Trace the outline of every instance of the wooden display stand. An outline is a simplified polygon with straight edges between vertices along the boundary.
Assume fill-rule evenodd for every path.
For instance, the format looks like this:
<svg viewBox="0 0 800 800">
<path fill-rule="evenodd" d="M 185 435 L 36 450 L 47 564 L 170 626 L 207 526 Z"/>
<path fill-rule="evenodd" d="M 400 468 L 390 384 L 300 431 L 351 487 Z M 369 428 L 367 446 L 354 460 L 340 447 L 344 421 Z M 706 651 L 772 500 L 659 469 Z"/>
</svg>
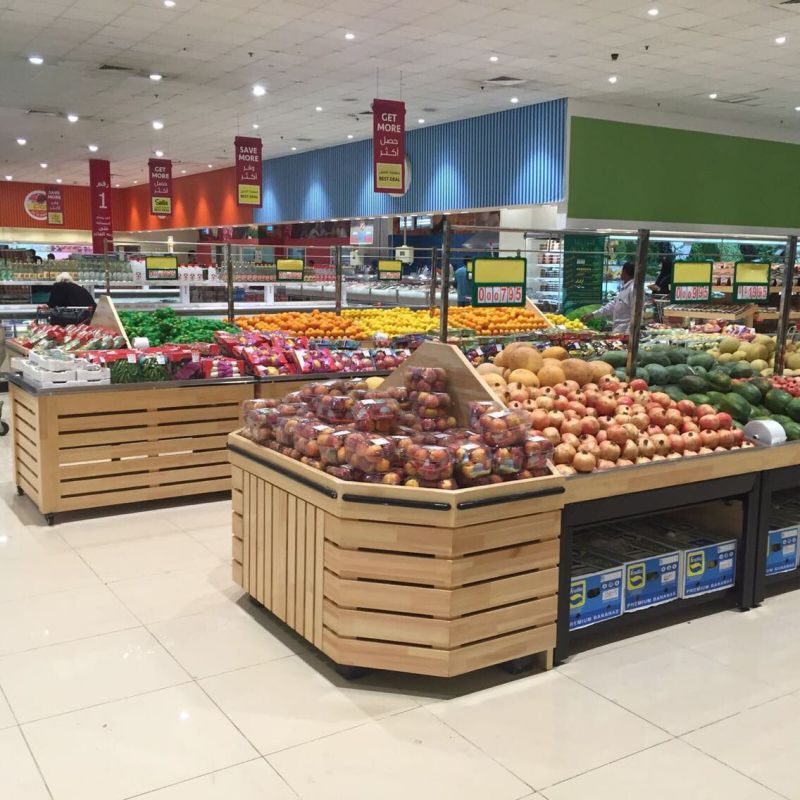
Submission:
<svg viewBox="0 0 800 800">
<path fill-rule="evenodd" d="M 14 435 L 14 474 L 19 493 L 27 494 L 52 525 L 54 513 L 230 490 L 230 467 L 226 453 L 227 434 L 239 426 L 241 401 L 253 397 L 253 384 L 250 380 L 232 384 L 195 382 L 191 385 L 158 384 L 122 386 L 86 387 L 40 391 L 17 378 L 10 378 L 11 418 Z"/>
<path fill-rule="evenodd" d="M 560 526 L 565 480 L 557 475 L 455 491 L 344 482 L 234 434 L 228 438 L 233 469 L 233 577 L 250 595 L 339 665 L 393 670 L 437 676 L 452 676 L 539 653 L 550 668 L 555 646 Z M 389 385 L 402 384 L 408 366 L 446 366 L 459 418 L 466 416 L 469 399 L 494 400 L 487 387 L 456 348 L 434 343 L 424 345 L 386 380 Z"/>
<path fill-rule="evenodd" d="M 690 320 L 723 321 L 730 323 L 740 322 L 749 327 L 753 327 L 755 316 L 757 312 L 757 306 L 751 305 L 743 305 L 735 311 L 715 311 L 712 305 L 708 310 L 694 310 L 682 309 L 678 306 L 672 305 L 663 308 L 664 320 L 679 320 L 685 323 Z"/>
</svg>

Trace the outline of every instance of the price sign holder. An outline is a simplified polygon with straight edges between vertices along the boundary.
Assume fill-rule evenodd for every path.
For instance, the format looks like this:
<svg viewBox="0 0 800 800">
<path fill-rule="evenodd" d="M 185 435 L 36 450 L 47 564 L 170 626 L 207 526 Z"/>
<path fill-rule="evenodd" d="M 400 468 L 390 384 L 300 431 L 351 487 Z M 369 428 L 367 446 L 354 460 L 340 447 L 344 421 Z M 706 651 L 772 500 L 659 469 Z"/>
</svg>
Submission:
<svg viewBox="0 0 800 800">
<path fill-rule="evenodd" d="M 477 307 L 498 306 L 523 307 L 526 303 L 526 292 L 527 258 L 475 258 L 472 263 L 472 304 Z"/>
<path fill-rule="evenodd" d="M 399 260 L 378 260 L 378 276 L 380 280 L 387 280 L 400 281 L 402 278 L 402 262 Z"/>
<path fill-rule="evenodd" d="M 178 261 L 177 256 L 147 256 L 145 260 L 145 275 L 147 281 L 156 280 L 161 280 L 178 281 Z"/>
<path fill-rule="evenodd" d="M 734 267 L 733 292 L 732 299 L 734 303 L 748 304 L 768 304 L 771 268 L 770 263 L 754 262 L 737 262 Z"/>
<path fill-rule="evenodd" d="M 302 282 L 304 278 L 304 262 L 300 259 L 277 259 L 276 268 L 276 282 Z"/>
<path fill-rule="evenodd" d="M 465 260 L 467 272 L 468 279 L 471 283 L 474 280 L 473 275 L 473 260 L 469 259 Z"/>
<path fill-rule="evenodd" d="M 687 303 L 711 303 L 713 261 L 682 261 L 674 263 L 671 287 L 672 302 L 676 304 Z"/>
</svg>

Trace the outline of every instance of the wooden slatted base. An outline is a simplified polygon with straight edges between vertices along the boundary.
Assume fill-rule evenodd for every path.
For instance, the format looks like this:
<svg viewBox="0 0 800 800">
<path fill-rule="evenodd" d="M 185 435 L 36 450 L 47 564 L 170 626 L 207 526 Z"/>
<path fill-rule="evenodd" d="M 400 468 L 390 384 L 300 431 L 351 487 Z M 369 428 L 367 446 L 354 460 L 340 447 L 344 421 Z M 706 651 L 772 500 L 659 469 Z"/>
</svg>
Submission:
<svg viewBox="0 0 800 800">
<path fill-rule="evenodd" d="M 114 391 L 85 389 L 38 395 L 12 384 L 10 390 L 14 439 L 14 464 L 16 482 L 44 514 L 230 490 L 230 465 L 227 458 L 227 434 L 239 426 L 241 401 L 253 395 L 253 383 L 202 385 L 187 387 L 162 386 Z"/>
<path fill-rule="evenodd" d="M 448 677 L 533 654 L 542 654 L 546 667 L 551 666 L 556 633 L 559 544 L 563 483 L 556 477 L 501 485 L 509 502 L 496 502 L 497 486 L 486 487 L 487 507 L 481 507 L 480 489 L 433 493 L 451 506 L 450 514 L 433 514 L 400 506 L 371 506 L 363 501 L 373 487 L 386 503 L 418 495 L 407 488 L 349 484 L 327 479 L 315 487 L 307 484 L 323 475 L 275 453 L 253 445 L 235 434 L 231 436 L 233 475 L 233 576 L 244 589 L 290 627 L 339 664 Z M 462 495 L 479 506 L 457 509 Z M 515 495 L 540 492 L 538 499 L 516 500 Z M 359 500 L 347 502 L 357 489 Z"/>
</svg>

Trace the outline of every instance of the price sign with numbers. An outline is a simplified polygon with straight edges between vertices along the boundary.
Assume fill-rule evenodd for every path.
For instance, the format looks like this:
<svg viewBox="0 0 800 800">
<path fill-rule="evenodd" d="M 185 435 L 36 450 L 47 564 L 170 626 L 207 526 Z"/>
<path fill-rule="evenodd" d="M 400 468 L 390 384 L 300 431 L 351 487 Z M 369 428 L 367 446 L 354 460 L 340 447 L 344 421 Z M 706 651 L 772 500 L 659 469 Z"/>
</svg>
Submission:
<svg viewBox="0 0 800 800">
<path fill-rule="evenodd" d="M 770 269 L 770 263 L 737 262 L 734 267 L 733 296 L 733 302 L 748 304 L 752 303 L 761 304 L 767 303 L 769 299 Z"/>
<path fill-rule="evenodd" d="M 145 263 L 146 278 L 148 281 L 153 280 L 163 280 L 178 281 L 178 261 L 177 256 L 147 256 Z"/>
<path fill-rule="evenodd" d="M 526 285 L 527 262 L 526 258 L 475 258 L 472 263 L 472 304 L 477 307 L 484 306 L 524 306 L 526 301 L 525 289 Z"/>
<path fill-rule="evenodd" d="M 382 280 L 396 280 L 398 281 L 402 279 L 402 262 L 399 260 L 378 260 L 378 277 Z"/>
<path fill-rule="evenodd" d="M 300 259 L 277 259 L 276 268 L 276 280 L 279 282 L 292 282 L 297 281 L 302 282 L 304 277 L 304 262 Z"/>
<path fill-rule="evenodd" d="M 711 299 L 713 262 L 709 260 L 694 262 L 675 262 L 673 266 L 672 287 L 672 303 L 709 303 Z"/>
</svg>

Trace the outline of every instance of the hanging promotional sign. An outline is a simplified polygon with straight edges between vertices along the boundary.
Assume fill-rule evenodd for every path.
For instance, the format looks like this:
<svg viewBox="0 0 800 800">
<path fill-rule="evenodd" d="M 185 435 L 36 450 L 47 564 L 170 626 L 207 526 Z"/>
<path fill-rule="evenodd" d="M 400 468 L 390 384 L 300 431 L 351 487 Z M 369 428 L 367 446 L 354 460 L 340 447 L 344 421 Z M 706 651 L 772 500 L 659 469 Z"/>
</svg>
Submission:
<svg viewBox="0 0 800 800">
<path fill-rule="evenodd" d="M 374 193 L 404 194 L 405 188 L 405 102 L 376 99 L 373 102 L 373 159 Z"/>
<path fill-rule="evenodd" d="M 148 163 L 151 201 L 151 214 L 163 217 L 172 215 L 172 162 L 168 159 L 150 159 Z"/>
<path fill-rule="evenodd" d="M 734 265 L 733 296 L 733 303 L 752 303 L 763 304 L 768 302 L 769 298 L 771 267 L 769 263 L 739 262 Z"/>
<path fill-rule="evenodd" d="M 526 289 L 527 260 L 523 258 L 475 258 L 472 263 L 472 305 L 477 307 L 486 306 L 524 306 L 526 302 Z"/>
<path fill-rule="evenodd" d="M 278 258 L 276 264 L 276 281 L 281 282 L 302 282 L 304 278 L 304 261 L 301 259 L 294 259 Z"/>
<path fill-rule="evenodd" d="M 91 211 L 93 253 L 100 254 L 104 252 L 104 241 L 113 241 L 113 224 L 111 206 L 111 194 L 110 161 L 90 158 L 89 165 L 90 177 Z"/>
<path fill-rule="evenodd" d="M 147 256 L 145 260 L 145 270 L 146 280 L 167 280 L 174 281 L 178 280 L 178 261 L 177 256 Z"/>
<path fill-rule="evenodd" d="M 398 281 L 402 279 L 402 262 L 399 260 L 388 259 L 390 260 L 378 260 L 378 277 L 382 280 L 394 280 Z"/>
<path fill-rule="evenodd" d="M 60 187 L 48 187 L 46 194 L 47 221 L 49 225 L 64 225 L 63 195 Z"/>
<path fill-rule="evenodd" d="M 706 303 L 711 302 L 713 262 L 709 260 L 697 262 L 677 262 L 673 263 L 672 289 L 672 303 Z"/>
<path fill-rule="evenodd" d="M 24 209 L 28 216 L 37 221 L 42 222 L 47 221 L 47 204 L 46 191 L 42 189 L 35 189 L 28 194 L 24 199 L 23 204 Z"/>
<path fill-rule="evenodd" d="M 260 138 L 252 137 L 235 137 L 235 161 L 238 205 L 262 208 L 262 142 Z"/>
</svg>

